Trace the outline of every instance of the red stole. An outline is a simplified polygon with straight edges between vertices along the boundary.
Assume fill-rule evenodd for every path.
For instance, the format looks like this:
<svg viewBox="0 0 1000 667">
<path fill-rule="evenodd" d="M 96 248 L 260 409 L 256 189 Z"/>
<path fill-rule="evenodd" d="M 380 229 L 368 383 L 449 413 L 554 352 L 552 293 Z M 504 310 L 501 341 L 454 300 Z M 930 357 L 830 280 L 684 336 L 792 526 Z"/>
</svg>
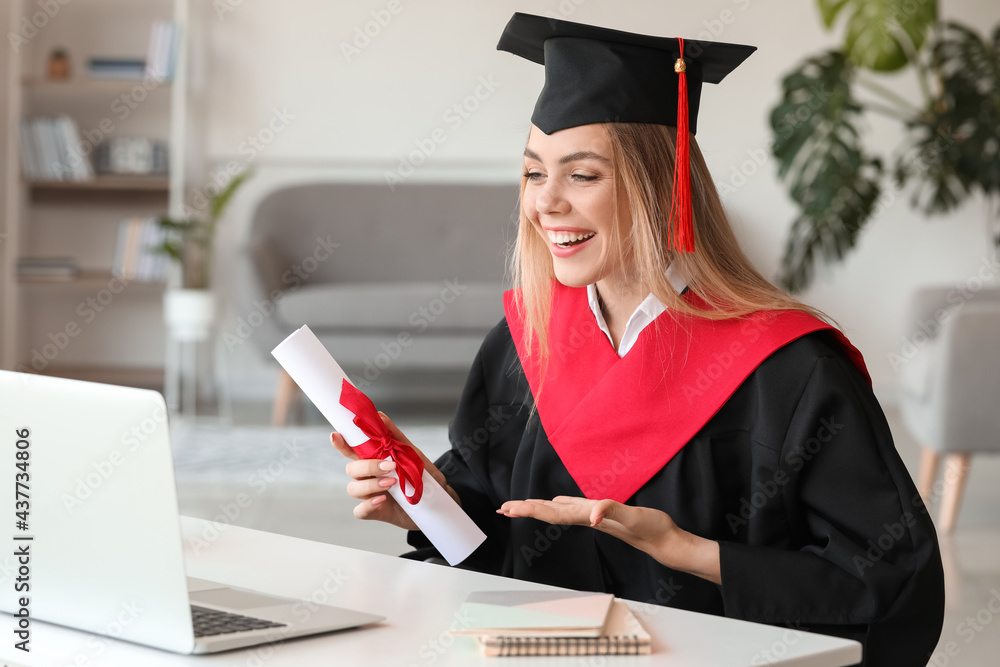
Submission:
<svg viewBox="0 0 1000 667">
<path fill-rule="evenodd" d="M 853 362 L 871 382 L 860 353 L 837 329 L 802 311 L 761 311 L 741 319 L 716 320 L 664 312 L 643 330 L 626 356 L 620 358 L 597 323 L 588 301 L 586 288 L 571 288 L 554 281 L 549 335 L 550 351 L 547 373 L 540 395 L 537 355 L 525 356 L 524 323 L 518 318 L 512 289 L 504 294 L 505 316 L 547 436 L 571 476 L 588 498 L 626 501 L 668 462 L 707 423 L 758 365 L 782 346 L 813 331 L 829 329 L 835 333 Z M 689 291 L 685 297 L 694 303 L 704 303 Z"/>
</svg>

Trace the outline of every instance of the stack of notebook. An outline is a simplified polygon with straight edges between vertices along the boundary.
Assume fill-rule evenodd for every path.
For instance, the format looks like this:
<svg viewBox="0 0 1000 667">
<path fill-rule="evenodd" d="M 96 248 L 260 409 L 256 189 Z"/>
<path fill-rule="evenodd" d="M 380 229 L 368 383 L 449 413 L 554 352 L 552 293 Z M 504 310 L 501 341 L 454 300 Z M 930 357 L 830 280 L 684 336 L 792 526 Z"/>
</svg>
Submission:
<svg viewBox="0 0 1000 667">
<path fill-rule="evenodd" d="M 643 628 L 626 603 L 608 594 L 567 591 L 494 591 L 472 593 L 458 610 L 450 630 L 451 634 L 475 636 L 485 656 L 647 654 L 651 652 L 650 636 Z"/>
</svg>

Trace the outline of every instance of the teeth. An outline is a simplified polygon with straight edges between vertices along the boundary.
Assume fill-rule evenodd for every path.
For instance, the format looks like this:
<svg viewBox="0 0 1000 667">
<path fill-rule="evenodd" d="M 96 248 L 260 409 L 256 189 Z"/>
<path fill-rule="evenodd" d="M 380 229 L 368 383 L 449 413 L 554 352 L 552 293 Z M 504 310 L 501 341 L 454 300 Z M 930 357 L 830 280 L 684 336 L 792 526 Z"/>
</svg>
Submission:
<svg viewBox="0 0 1000 667">
<path fill-rule="evenodd" d="M 582 234 L 565 232 L 558 232 L 548 231 L 547 234 L 551 242 L 557 244 L 565 244 L 588 239 L 596 234 L 595 232 L 590 232 Z"/>
</svg>

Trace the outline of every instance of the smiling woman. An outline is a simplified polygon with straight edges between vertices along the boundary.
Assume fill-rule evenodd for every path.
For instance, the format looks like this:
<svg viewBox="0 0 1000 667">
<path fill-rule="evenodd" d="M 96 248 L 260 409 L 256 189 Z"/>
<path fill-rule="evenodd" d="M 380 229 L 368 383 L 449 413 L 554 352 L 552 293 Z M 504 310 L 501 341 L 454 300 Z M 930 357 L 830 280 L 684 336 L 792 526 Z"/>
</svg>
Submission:
<svg viewBox="0 0 1000 667">
<path fill-rule="evenodd" d="M 726 319 L 764 310 L 794 309 L 822 318 L 822 314 L 773 286 L 755 269 L 740 249 L 696 141 L 690 137 L 691 182 L 695 254 L 671 251 L 673 182 L 677 130 L 660 124 L 614 122 L 569 127 L 548 135 L 532 125 L 525 150 L 525 167 L 522 181 L 520 226 L 512 269 L 524 312 L 540 342 L 542 364 L 546 362 L 547 319 L 550 312 L 552 280 L 575 288 L 593 284 L 614 346 L 617 350 L 630 316 L 649 294 L 674 311 Z M 696 308 L 679 295 L 668 274 L 673 264 L 673 275 L 682 277 L 712 308 Z"/>
<path fill-rule="evenodd" d="M 449 433 L 453 449 L 426 466 L 489 537 L 460 567 L 680 608 L 849 637 L 864 644 L 864 665 L 924 665 L 938 640 L 943 620 L 943 574 L 935 531 L 896 449 L 859 351 L 821 314 L 773 286 L 753 267 L 739 248 L 694 136 L 702 82 L 717 83 L 753 51 L 753 47 L 646 36 L 515 13 L 498 46 L 546 66 L 546 83 L 535 107 L 524 153 L 519 234 L 511 261 L 516 287 L 504 295 L 504 317 L 488 335 L 476 357 Z M 358 518 L 383 520 L 408 529 L 413 558 L 435 557 L 434 548 L 386 493 L 392 462 L 355 459 L 347 467 Z M 333 434 L 333 445 L 354 459 L 342 436 Z M 396 438 L 409 442 L 384 416 Z"/>
</svg>

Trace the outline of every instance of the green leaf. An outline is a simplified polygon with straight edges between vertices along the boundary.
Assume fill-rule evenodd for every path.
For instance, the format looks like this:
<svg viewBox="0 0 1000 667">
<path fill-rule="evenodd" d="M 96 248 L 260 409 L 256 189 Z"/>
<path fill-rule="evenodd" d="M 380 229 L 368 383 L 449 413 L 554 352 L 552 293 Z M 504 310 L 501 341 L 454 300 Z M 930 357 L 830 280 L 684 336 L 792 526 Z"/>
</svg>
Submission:
<svg viewBox="0 0 1000 667">
<path fill-rule="evenodd" d="M 880 192 L 878 183 L 882 173 L 881 161 L 865 154 L 857 125 L 862 109 L 850 94 L 855 68 L 840 51 L 830 51 L 806 60 L 800 68 L 787 75 L 782 82 L 783 98 L 770 114 L 775 137 L 772 149 L 778 163 L 778 173 L 789 188 L 789 193 L 801 211 L 794 222 L 784 250 L 781 284 L 792 291 L 799 291 L 808 285 L 819 262 L 841 259 L 855 244 L 859 234 L 870 217 Z"/>
<path fill-rule="evenodd" d="M 901 185 L 912 180 L 918 183 L 911 202 L 927 213 L 944 213 L 959 207 L 974 192 L 978 191 L 988 197 L 1000 195 L 1000 26 L 996 27 L 992 40 L 958 24 L 947 23 L 932 48 L 931 65 L 938 74 L 941 93 L 910 127 L 910 146 L 902 152 L 895 166 L 896 179 Z"/>
<path fill-rule="evenodd" d="M 788 291 L 797 292 L 808 286 L 814 276 L 816 265 L 825 261 L 842 260 L 855 245 L 859 235 L 872 214 L 881 192 L 878 182 L 879 169 L 873 160 L 864 169 L 853 174 L 826 174 L 831 183 L 837 182 L 837 189 L 828 188 L 824 192 L 827 196 L 816 197 L 810 206 L 804 207 L 794 221 L 785 246 L 780 282 Z"/>
<path fill-rule="evenodd" d="M 210 275 L 211 252 L 218 220 L 238 188 L 252 175 L 252 171 L 245 171 L 236 176 L 211 201 L 210 216 L 208 220 L 196 219 L 174 219 L 162 216 L 158 221 L 160 228 L 168 232 L 166 241 L 156 248 L 155 252 L 169 255 L 181 265 L 184 286 L 194 288 L 204 288 L 208 286 Z"/>
<path fill-rule="evenodd" d="M 213 221 L 219 219 L 233 196 L 242 183 L 246 181 L 252 174 L 252 171 L 244 171 L 234 177 L 222 191 L 212 199 L 212 203 L 210 217 Z"/>
<path fill-rule="evenodd" d="M 166 241 L 158 245 L 152 247 L 152 252 L 159 254 L 166 254 L 178 262 L 183 262 L 183 255 L 181 246 L 173 242 Z"/>
<path fill-rule="evenodd" d="M 846 6 L 848 0 L 817 0 L 817 4 L 821 14 L 825 28 L 830 29 L 833 25 L 839 12 Z"/>
<path fill-rule="evenodd" d="M 918 52 L 924 43 L 928 30 L 938 18 L 936 0 L 818 0 L 819 9 L 825 25 L 829 29 L 846 7 L 848 13 L 843 49 L 852 62 L 861 67 L 877 71 L 893 71 L 904 67 L 910 61 L 910 54 Z"/>
<path fill-rule="evenodd" d="M 185 231 L 193 227 L 195 223 L 188 220 L 175 220 L 167 218 L 160 218 L 158 223 L 161 228 L 172 230 Z"/>
</svg>

